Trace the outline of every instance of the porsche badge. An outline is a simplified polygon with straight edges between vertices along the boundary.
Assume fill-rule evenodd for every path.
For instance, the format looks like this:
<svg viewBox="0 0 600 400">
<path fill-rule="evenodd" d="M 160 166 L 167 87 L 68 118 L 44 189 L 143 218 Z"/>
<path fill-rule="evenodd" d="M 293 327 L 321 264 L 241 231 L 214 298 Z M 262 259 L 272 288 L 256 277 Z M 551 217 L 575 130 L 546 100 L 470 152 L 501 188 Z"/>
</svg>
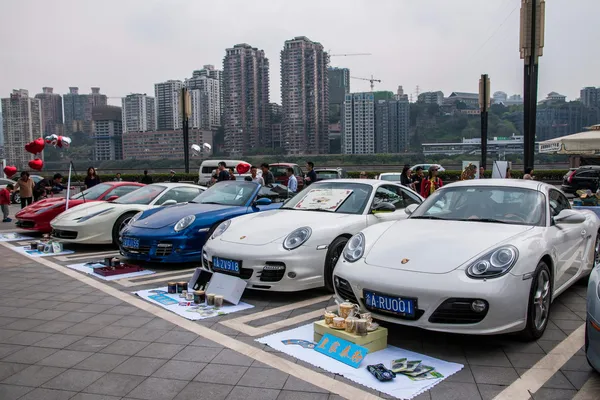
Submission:
<svg viewBox="0 0 600 400">
<path fill-rule="evenodd" d="M 242 240 L 246 238 L 246 236 L 242 236 L 241 235 L 240 240 Z"/>
<path fill-rule="evenodd" d="M 405 258 L 401 260 L 401 264 L 405 264 L 409 262 L 409 259 Z"/>
</svg>

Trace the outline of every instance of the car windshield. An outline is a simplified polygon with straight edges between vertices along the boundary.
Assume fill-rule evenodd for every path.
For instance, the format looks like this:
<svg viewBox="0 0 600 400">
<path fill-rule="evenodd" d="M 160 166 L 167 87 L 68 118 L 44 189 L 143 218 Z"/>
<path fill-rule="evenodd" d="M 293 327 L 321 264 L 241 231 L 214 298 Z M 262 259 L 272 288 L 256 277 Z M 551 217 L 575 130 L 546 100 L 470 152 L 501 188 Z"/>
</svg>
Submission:
<svg viewBox="0 0 600 400">
<path fill-rule="evenodd" d="M 420 207 L 416 209 L 410 217 L 412 219 L 434 219 L 513 224 L 522 225 L 545 226 L 545 196 L 537 190 L 513 187 L 499 186 L 460 186 L 456 187 L 448 186 L 437 191 L 427 198 Z"/>
<path fill-rule="evenodd" d="M 399 174 L 390 174 L 388 175 L 382 175 L 380 176 L 380 180 L 391 181 L 395 182 L 399 182 L 402 180 L 400 179 L 401 175 Z"/>
<path fill-rule="evenodd" d="M 167 189 L 165 186 L 159 185 L 147 185 L 125 195 L 113 201 L 114 203 L 121 204 L 132 204 L 147 205 L 151 203 L 157 196 Z"/>
<path fill-rule="evenodd" d="M 332 179 L 338 179 L 338 172 L 334 170 L 319 170 L 315 171 L 317 176 L 319 180 Z"/>
<path fill-rule="evenodd" d="M 343 214 L 362 214 L 370 198 L 372 190 L 372 186 L 367 184 L 339 182 L 325 182 L 321 183 L 317 182 L 304 189 L 288 201 L 282 208 L 295 210 L 333 212 Z"/>
<path fill-rule="evenodd" d="M 111 185 L 105 184 L 99 184 L 72 196 L 71 199 L 76 200 L 78 199 L 93 200 L 99 199 L 101 195 L 111 188 Z"/>
<path fill-rule="evenodd" d="M 247 204 L 254 195 L 257 187 L 256 183 L 245 181 L 222 181 L 214 185 L 196 197 L 191 203 L 210 204 L 216 204 L 232 206 L 243 206 Z"/>
</svg>

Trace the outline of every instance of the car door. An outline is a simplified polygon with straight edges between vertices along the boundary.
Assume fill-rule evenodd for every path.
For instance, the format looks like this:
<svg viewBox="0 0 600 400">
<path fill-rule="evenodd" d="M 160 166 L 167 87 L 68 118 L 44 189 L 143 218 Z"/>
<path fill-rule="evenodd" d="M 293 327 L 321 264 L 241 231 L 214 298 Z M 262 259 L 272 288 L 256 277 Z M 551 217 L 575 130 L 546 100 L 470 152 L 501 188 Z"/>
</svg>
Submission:
<svg viewBox="0 0 600 400">
<path fill-rule="evenodd" d="M 550 223 L 550 233 L 548 237 L 552 240 L 552 246 L 556 251 L 556 257 L 557 261 L 555 279 L 555 290 L 559 288 L 566 283 L 576 275 L 582 265 L 582 248 L 588 234 L 585 230 L 583 224 L 563 224 L 559 225 L 554 223 L 553 218 L 559 214 L 562 210 L 571 208 L 568 200 L 559 190 L 551 189 L 549 193 Z"/>
</svg>

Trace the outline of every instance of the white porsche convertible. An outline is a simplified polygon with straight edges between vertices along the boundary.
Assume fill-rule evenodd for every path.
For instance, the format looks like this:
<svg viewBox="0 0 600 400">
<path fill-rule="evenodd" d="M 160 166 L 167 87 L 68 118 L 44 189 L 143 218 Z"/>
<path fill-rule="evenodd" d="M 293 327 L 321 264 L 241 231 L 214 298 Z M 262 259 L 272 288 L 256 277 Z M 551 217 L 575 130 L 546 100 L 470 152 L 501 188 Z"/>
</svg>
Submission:
<svg viewBox="0 0 600 400">
<path fill-rule="evenodd" d="M 238 276 L 248 281 L 248 288 L 262 290 L 285 291 L 295 291 L 325 286 L 333 290 L 332 271 L 346 243 L 351 236 L 368 226 L 387 221 L 393 221 L 408 217 L 402 210 L 407 206 L 420 204 L 423 200 L 418 194 L 399 184 L 377 180 L 339 179 L 313 183 L 285 203 L 280 209 L 250 214 L 225 221 L 216 227 L 203 249 L 203 266 L 207 269 Z"/>
<path fill-rule="evenodd" d="M 589 210 L 573 210 L 564 194 L 550 185 L 533 181 L 489 179 L 465 181 L 448 185 L 432 194 L 420 207 L 410 206 L 405 211 L 411 215 L 405 221 L 380 224 L 367 228 L 349 240 L 335 269 L 334 280 L 337 299 L 354 301 L 381 320 L 438 331 L 475 334 L 495 334 L 520 331 L 528 338 L 539 338 L 547 326 L 552 300 L 580 278 L 589 274 L 599 256 L 599 236 L 600 220 Z"/>
<path fill-rule="evenodd" d="M 171 205 L 190 201 L 207 188 L 193 184 L 177 183 L 161 183 L 148 185 L 127 194 L 113 201 L 107 202 L 92 202 L 83 204 L 59 214 L 56 218 L 51 221 L 52 237 L 63 242 L 72 243 L 99 244 L 117 244 L 119 233 L 136 214 L 154 207 Z"/>
</svg>

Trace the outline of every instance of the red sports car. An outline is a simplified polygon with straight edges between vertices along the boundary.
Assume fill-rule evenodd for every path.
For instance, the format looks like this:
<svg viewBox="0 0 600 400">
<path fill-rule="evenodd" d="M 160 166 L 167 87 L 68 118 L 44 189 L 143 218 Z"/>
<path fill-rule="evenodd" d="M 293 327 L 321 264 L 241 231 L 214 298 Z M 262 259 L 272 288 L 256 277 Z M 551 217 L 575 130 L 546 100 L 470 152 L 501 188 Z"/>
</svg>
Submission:
<svg viewBox="0 0 600 400">
<path fill-rule="evenodd" d="M 49 222 L 65 210 L 66 206 L 66 198 L 55 198 L 42 199 L 23 209 L 16 214 L 16 225 L 23 229 L 45 233 L 50 233 L 52 229 Z M 104 182 L 77 194 L 73 196 L 69 199 L 69 208 L 91 201 L 111 201 L 140 188 L 144 184 L 133 182 Z"/>
</svg>

